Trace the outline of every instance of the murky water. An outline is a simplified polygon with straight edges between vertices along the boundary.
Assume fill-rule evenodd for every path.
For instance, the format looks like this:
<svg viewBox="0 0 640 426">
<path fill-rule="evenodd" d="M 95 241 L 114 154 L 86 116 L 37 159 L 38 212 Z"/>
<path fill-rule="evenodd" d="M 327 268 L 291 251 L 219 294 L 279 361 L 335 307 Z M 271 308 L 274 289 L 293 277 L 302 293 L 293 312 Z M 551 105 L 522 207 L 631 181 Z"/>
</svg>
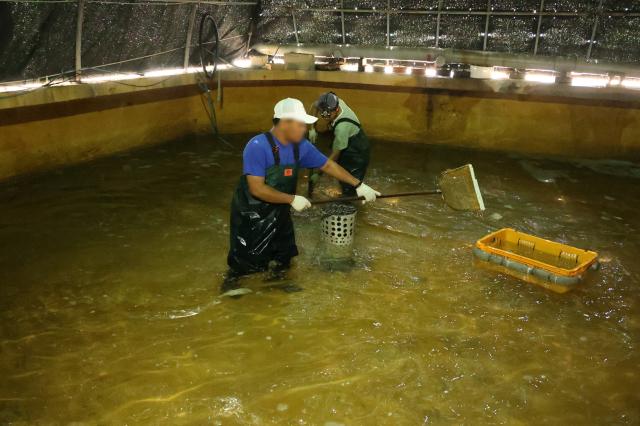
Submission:
<svg viewBox="0 0 640 426">
<path fill-rule="evenodd" d="M 289 277 L 305 291 L 290 294 L 271 288 L 259 275 L 244 282 L 253 292 L 239 299 L 217 297 L 225 263 L 228 234 L 228 206 L 240 168 L 240 146 L 247 137 L 237 137 L 234 151 L 207 138 L 160 146 L 0 185 L 0 419 L 1 423 L 228 424 L 390 425 L 503 423 L 598 424 L 638 424 L 640 420 L 640 318 L 639 169 L 630 164 L 591 162 L 572 164 L 423 146 L 377 143 L 369 183 L 384 192 L 431 188 L 439 170 L 473 162 L 488 208 L 484 217 L 450 211 L 435 197 L 383 200 L 358 211 L 354 269 L 330 273 L 321 267 L 319 210 L 294 216 L 301 253 Z M 472 242 L 493 230 L 506 226 L 601 253 L 602 267 L 580 290 L 561 295 L 473 266 Z M 322 191 L 330 194 L 335 187 L 327 180 Z"/>
</svg>

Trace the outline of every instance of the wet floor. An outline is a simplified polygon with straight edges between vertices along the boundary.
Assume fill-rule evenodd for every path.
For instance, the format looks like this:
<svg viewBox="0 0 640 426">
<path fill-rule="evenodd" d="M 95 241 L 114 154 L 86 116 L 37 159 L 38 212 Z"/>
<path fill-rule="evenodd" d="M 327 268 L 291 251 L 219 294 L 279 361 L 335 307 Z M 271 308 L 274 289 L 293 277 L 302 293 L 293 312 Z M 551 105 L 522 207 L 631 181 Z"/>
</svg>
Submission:
<svg viewBox="0 0 640 426">
<path fill-rule="evenodd" d="M 217 297 L 228 245 L 228 204 L 241 167 L 240 148 L 247 137 L 232 138 L 233 150 L 208 138 L 178 142 L 0 184 L 0 423 L 199 424 L 310 425 L 523 424 L 638 424 L 640 420 L 640 243 L 640 167 L 620 161 L 567 163 L 417 145 L 377 143 L 368 184 L 384 192 L 430 189 L 440 170 L 473 162 L 488 208 L 483 217 L 451 211 L 435 197 L 381 200 L 358 211 L 353 268 L 332 273 L 322 267 L 321 214 L 317 209 L 294 217 L 301 252 L 288 278 L 305 290 L 291 294 L 272 288 L 259 275 L 243 282 L 252 292 L 238 299 Z M 474 240 L 505 226 L 601 253 L 602 267 L 578 290 L 562 295 L 474 266 L 471 251 Z M 335 192 L 334 184 L 325 178 L 320 196 Z"/>
</svg>

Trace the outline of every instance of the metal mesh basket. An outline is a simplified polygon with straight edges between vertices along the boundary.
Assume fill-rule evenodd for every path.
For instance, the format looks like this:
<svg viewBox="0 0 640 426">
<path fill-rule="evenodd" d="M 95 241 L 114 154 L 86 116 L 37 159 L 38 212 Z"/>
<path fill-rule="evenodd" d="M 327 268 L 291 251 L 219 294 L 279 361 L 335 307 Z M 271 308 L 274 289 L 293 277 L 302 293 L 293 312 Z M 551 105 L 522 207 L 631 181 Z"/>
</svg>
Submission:
<svg viewBox="0 0 640 426">
<path fill-rule="evenodd" d="M 322 232 L 322 237 L 324 241 L 336 246 L 351 246 L 353 242 L 355 227 L 355 220 L 357 211 L 356 207 L 351 204 L 341 204 L 335 203 L 323 209 Z"/>
</svg>

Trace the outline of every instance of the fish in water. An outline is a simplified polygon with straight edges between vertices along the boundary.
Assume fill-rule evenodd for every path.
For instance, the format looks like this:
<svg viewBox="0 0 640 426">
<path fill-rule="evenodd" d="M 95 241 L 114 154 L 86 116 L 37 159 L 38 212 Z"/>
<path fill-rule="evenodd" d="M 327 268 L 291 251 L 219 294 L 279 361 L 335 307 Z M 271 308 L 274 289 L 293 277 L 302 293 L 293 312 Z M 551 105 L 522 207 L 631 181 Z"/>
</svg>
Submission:
<svg viewBox="0 0 640 426">
<path fill-rule="evenodd" d="M 551 183 L 555 182 L 559 178 L 567 178 L 568 176 L 566 172 L 560 170 L 556 170 L 546 169 L 539 167 L 536 163 L 529 161 L 522 160 L 518 162 L 524 170 L 535 179 L 540 182 L 545 183 Z"/>
<path fill-rule="evenodd" d="M 245 295 L 253 292 L 252 291 L 252 290 L 248 288 L 242 287 L 234 289 L 233 289 L 226 292 L 220 295 L 220 297 L 235 297 Z"/>
</svg>

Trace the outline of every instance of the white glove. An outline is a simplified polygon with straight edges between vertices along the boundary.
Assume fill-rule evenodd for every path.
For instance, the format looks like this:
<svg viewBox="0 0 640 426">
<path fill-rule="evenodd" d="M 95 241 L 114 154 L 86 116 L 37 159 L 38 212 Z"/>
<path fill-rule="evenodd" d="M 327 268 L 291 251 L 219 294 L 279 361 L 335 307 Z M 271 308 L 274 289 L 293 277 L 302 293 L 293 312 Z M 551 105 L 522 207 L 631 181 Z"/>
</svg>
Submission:
<svg viewBox="0 0 640 426">
<path fill-rule="evenodd" d="M 299 212 L 311 207 L 311 205 L 310 201 L 306 198 L 302 196 L 295 195 L 293 200 L 290 204 L 295 210 Z"/>
<path fill-rule="evenodd" d="M 317 132 L 315 128 L 312 125 L 309 131 L 309 141 L 314 144 L 316 143 L 317 137 Z"/>
<path fill-rule="evenodd" d="M 359 197 L 364 197 L 363 203 L 375 201 L 377 196 L 379 196 L 382 194 L 380 192 L 376 191 L 367 185 L 362 183 L 356 188 L 356 192 Z"/>
</svg>

